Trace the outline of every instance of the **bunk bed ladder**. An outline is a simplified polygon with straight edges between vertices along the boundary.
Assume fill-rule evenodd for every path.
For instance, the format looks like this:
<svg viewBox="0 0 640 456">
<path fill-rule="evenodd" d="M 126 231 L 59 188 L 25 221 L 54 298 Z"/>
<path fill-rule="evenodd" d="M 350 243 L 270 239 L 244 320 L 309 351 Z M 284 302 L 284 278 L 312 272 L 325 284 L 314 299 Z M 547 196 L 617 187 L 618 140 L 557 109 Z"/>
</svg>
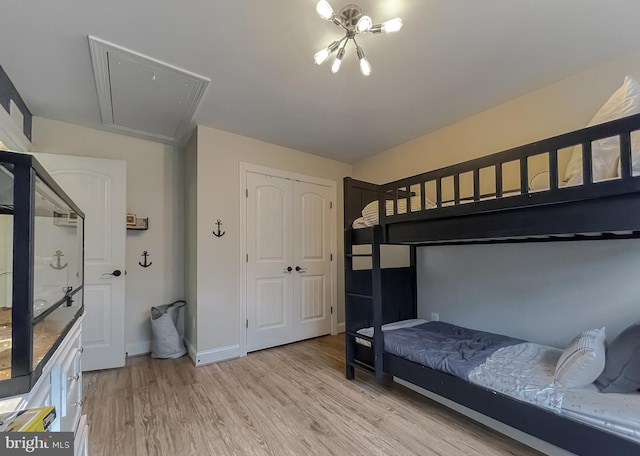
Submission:
<svg viewBox="0 0 640 456">
<path fill-rule="evenodd" d="M 345 276 L 345 339 L 346 357 L 345 362 L 346 366 L 346 370 L 345 374 L 347 379 L 352 380 L 355 376 L 355 358 L 356 346 L 355 335 L 350 325 L 350 317 L 352 305 L 351 301 L 353 298 L 353 247 L 352 234 L 350 229 L 345 229 L 344 244 L 344 248 L 345 256 L 344 260 Z"/>
<path fill-rule="evenodd" d="M 383 365 L 384 343 L 384 339 L 382 331 L 382 282 L 381 259 L 381 245 L 383 234 L 383 228 L 380 224 L 373 227 L 373 238 L 371 247 L 372 251 L 372 298 L 374 329 L 373 345 L 374 355 L 374 372 L 377 381 L 382 381 L 384 373 Z"/>
<path fill-rule="evenodd" d="M 346 379 L 353 379 L 355 375 L 355 367 L 361 368 L 375 375 L 377 381 L 382 381 L 384 372 L 383 367 L 383 358 L 384 344 L 382 330 L 382 279 L 380 259 L 380 247 L 383 237 L 383 230 L 381 226 L 373 226 L 373 237 L 370 254 L 354 254 L 351 230 L 345 230 L 345 276 L 346 336 Z M 356 300 L 369 302 L 374 331 L 373 338 L 366 337 L 356 333 L 357 328 L 353 328 L 348 324 L 351 320 L 350 315 Z M 371 288 L 369 292 L 364 293 L 360 290 L 354 291 L 353 268 L 353 257 L 370 257 L 372 261 L 371 276 Z M 373 352 L 373 365 L 368 364 L 356 358 L 357 346 L 356 337 L 371 341 Z"/>
</svg>

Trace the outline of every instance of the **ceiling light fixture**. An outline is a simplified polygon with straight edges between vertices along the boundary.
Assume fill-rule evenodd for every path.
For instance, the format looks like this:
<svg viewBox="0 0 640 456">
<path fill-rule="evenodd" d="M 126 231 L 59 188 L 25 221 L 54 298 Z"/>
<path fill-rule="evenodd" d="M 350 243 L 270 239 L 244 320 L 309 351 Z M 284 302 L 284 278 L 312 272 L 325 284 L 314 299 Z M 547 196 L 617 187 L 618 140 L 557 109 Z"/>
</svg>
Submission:
<svg viewBox="0 0 640 456">
<path fill-rule="evenodd" d="M 373 24 L 372 20 L 369 16 L 363 15 L 360 6 L 353 4 L 346 4 L 336 15 L 330 4 L 325 0 L 320 0 L 316 5 L 316 10 L 321 18 L 332 22 L 345 30 L 345 36 L 341 39 L 333 42 L 325 48 L 317 52 L 314 56 L 314 60 L 317 65 L 322 65 L 337 49 L 338 52 L 330 70 L 335 74 L 339 71 L 345 51 L 346 46 L 349 40 L 353 40 L 354 45 L 360 64 L 361 73 L 365 76 L 369 76 L 371 72 L 371 66 L 366 58 L 363 50 L 356 41 L 356 35 L 366 33 L 391 33 L 399 31 L 402 27 L 402 20 L 398 18 L 391 19 L 381 24 Z"/>
</svg>

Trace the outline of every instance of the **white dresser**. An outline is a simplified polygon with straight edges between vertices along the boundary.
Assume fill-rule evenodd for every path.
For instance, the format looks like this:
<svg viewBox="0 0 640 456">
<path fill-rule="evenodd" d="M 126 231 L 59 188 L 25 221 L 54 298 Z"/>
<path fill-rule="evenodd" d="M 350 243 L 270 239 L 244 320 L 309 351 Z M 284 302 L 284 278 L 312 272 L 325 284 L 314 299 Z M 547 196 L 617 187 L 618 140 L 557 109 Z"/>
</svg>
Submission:
<svg viewBox="0 0 640 456">
<path fill-rule="evenodd" d="M 58 432 L 75 432 L 75 438 L 74 448 L 76 456 L 88 456 L 88 428 L 86 416 L 82 414 L 82 381 L 81 358 L 83 350 L 81 342 L 82 324 L 83 317 L 80 317 L 71 329 L 53 355 L 44 367 L 41 375 L 36 384 L 29 393 L 0 399 L 0 413 L 48 405 L 54 405 L 56 413 L 56 418 L 51 427 L 51 431 Z"/>
</svg>

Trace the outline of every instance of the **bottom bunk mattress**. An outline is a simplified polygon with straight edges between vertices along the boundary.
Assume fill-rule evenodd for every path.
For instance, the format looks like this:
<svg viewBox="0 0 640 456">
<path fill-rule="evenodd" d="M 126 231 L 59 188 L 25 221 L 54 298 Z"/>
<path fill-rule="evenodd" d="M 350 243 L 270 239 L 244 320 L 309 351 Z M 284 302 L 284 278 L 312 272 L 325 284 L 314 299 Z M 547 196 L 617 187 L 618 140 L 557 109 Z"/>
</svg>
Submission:
<svg viewBox="0 0 640 456">
<path fill-rule="evenodd" d="M 564 388 L 553 381 L 557 363 L 563 351 L 556 348 L 528 342 L 506 336 L 463 328 L 443 322 L 431 322 L 425 323 L 421 320 L 408 320 L 383 326 L 385 352 L 455 376 L 521 401 L 532 404 L 635 441 L 640 443 L 640 392 L 626 394 L 600 393 L 593 384 L 583 388 Z M 373 336 L 373 328 L 366 328 L 357 332 L 369 337 Z M 370 346 L 368 341 L 360 339 L 359 343 Z"/>
</svg>

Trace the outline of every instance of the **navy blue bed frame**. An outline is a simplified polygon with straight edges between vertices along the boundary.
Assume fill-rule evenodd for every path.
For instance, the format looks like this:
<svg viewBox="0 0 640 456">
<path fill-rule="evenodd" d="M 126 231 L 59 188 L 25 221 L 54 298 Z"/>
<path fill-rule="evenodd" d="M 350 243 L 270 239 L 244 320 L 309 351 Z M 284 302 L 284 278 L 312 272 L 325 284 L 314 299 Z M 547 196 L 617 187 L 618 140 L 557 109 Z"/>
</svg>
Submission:
<svg viewBox="0 0 640 456">
<path fill-rule="evenodd" d="M 397 377 L 545 441 L 579 455 L 623 455 L 640 454 L 640 444 L 633 441 L 546 410 L 511 398 L 452 376 L 384 352 L 382 324 L 416 317 L 416 246 L 483 243 L 542 242 L 640 237 L 640 177 L 632 176 L 631 133 L 640 130 L 640 114 L 576 131 L 481 158 L 381 185 L 344 178 L 346 377 L 353 380 L 356 368 L 372 373 L 379 382 L 386 375 Z M 600 182 L 592 182 L 592 142 L 600 139 L 619 136 L 621 178 Z M 564 188 L 558 184 L 558 150 L 582 144 L 583 162 L 583 184 Z M 548 157 L 549 189 L 532 193 L 528 188 L 529 158 L 543 154 Z M 382 269 L 380 247 L 384 244 L 404 244 L 410 247 L 409 267 Z M 505 163 L 516 161 L 519 165 L 520 184 L 517 196 L 504 196 L 502 171 Z M 380 224 L 369 228 L 352 229 L 352 222 L 359 217 L 365 204 L 378 200 Z M 480 174 L 484 168 L 493 168 L 495 179 L 493 198 L 487 200 L 480 190 Z M 473 176 L 473 195 L 465 202 L 461 191 L 460 176 L 466 172 Z M 409 209 L 413 193 L 420 195 L 420 207 L 399 215 L 397 208 L 403 199 Z M 371 269 L 355 270 L 352 261 L 359 256 L 371 258 Z M 435 208 L 426 209 L 425 196 L 427 188 L 435 188 Z M 445 202 L 443 179 L 453 180 L 453 198 Z M 354 245 L 371 245 L 371 254 L 354 253 Z M 374 327 L 374 337 L 359 336 L 356 331 L 365 327 Z M 371 348 L 356 343 L 356 337 L 371 341 Z M 386 204 L 393 205 L 395 215 L 386 215 Z"/>
</svg>

